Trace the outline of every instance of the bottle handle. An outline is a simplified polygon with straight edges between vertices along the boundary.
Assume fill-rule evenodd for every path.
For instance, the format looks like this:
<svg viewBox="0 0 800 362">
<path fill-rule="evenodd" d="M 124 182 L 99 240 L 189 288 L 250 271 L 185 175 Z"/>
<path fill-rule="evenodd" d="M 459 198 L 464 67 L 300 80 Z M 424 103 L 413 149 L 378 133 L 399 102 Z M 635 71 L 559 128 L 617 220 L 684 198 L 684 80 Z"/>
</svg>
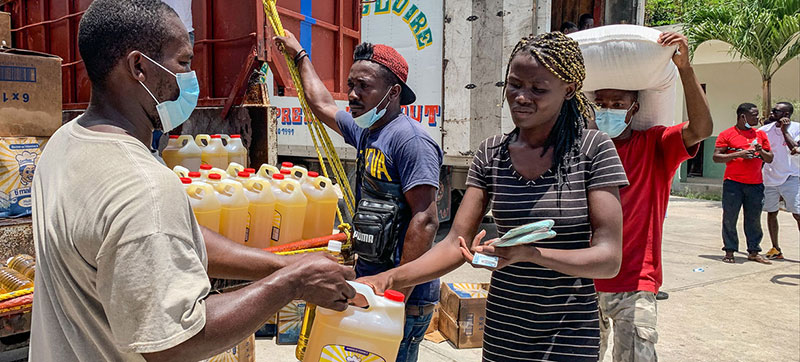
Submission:
<svg viewBox="0 0 800 362">
<path fill-rule="evenodd" d="M 296 185 L 295 187 L 294 183 L 289 180 L 285 180 L 280 183 L 279 184 L 278 186 L 281 191 L 285 193 L 291 193 L 295 191 L 296 189 Z"/>
<path fill-rule="evenodd" d="M 239 172 L 244 170 L 244 166 L 235 162 L 231 162 L 226 170 L 228 174 L 232 177 L 237 177 Z"/>
<path fill-rule="evenodd" d="M 365 284 L 360 283 L 353 281 L 347 281 L 347 283 L 351 285 L 355 290 L 357 294 L 363 295 L 366 299 L 369 305 L 366 309 L 368 311 L 378 304 L 377 297 L 373 289 L 369 286 Z"/>
<path fill-rule="evenodd" d="M 173 172 L 180 177 L 185 178 L 183 177 L 188 177 L 189 170 L 183 166 L 177 165 L 173 168 Z"/>
<path fill-rule="evenodd" d="M 321 190 L 322 190 L 329 185 L 330 185 L 330 180 L 321 176 L 317 177 L 313 180 L 313 185 L 316 189 Z"/>
<path fill-rule="evenodd" d="M 260 168 L 258 172 L 258 175 L 265 178 L 270 177 L 274 174 L 276 173 L 280 173 L 280 171 L 275 167 L 271 165 L 264 163 Z"/>
<path fill-rule="evenodd" d="M 200 134 L 196 136 L 195 141 L 197 145 L 201 148 L 205 147 L 209 144 L 211 139 L 210 135 L 206 134 Z M 205 143 L 202 142 L 205 141 Z"/>
<path fill-rule="evenodd" d="M 229 135 L 225 134 L 220 134 L 222 140 L 224 140 L 223 146 L 226 146 L 231 143 L 231 138 Z"/>
<path fill-rule="evenodd" d="M 187 188 L 187 194 L 192 198 L 199 199 L 201 195 L 201 191 L 204 193 L 208 191 L 203 185 L 194 184 L 190 184 Z"/>
<path fill-rule="evenodd" d="M 248 179 L 244 184 L 245 187 L 249 190 L 253 192 L 264 192 L 264 191 L 269 189 L 270 185 L 268 181 L 260 179 Z M 255 188 L 256 184 L 257 185 L 261 188 Z"/>
<path fill-rule="evenodd" d="M 182 148 L 187 144 L 190 142 L 194 142 L 193 137 L 190 135 L 180 135 L 178 139 L 178 140 L 180 147 L 181 148 Z"/>
</svg>

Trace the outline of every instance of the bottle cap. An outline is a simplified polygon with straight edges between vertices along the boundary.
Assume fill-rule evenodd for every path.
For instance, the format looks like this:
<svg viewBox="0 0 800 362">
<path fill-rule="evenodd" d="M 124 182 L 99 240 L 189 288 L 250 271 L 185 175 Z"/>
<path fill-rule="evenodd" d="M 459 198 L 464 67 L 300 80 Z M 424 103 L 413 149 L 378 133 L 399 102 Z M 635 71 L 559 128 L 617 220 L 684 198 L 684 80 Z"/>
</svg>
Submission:
<svg viewBox="0 0 800 362">
<path fill-rule="evenodd" d="M 384 297 L 392 301 L 399 302 L 404 302 L 405 298 L 405 296 L 401 293 L 397 291 L 388 289 L 384 293 Z"/>
<path fill-rule="evenodd" d="M 208 175 L 208 178 L 214 180 L 221 180 L 221 175 L 216 173 L 212 173 Z"/>
<path fill-rule="evenodd" d="M 273 179 L 278 180 L 284 180 L 284 175 L 282 174 L 273 174 L 272 177 Z"/>
<path fill-rule="evenodd" d="M 284 162 L 280 165 L 283 167 L 288 168 L 294 167 L 294 164 L 290 162 Z"/>
<path fill-rule="evenodd" d="M 211 135 L 210 138 L 214 139 L 221 138 L 221 135 L 219 134 L 213 134 L 215 135 Z"/>
<path fill-rule="evenodd" d="M 255 174 L 256 172 L 257 171 L 253 168 L 245 168 L 244 171 L 249 173 L 251 174 Z"/>
<path fill-rule="evenodd" d="M 192 182 L 192 180 L 190 178 L 182 177 L 180 179 L 183 184 L 191 184 Z"/>
<path fill-rule="evenodd" d="M 202 164 L 200 167 L 201 170 L 211 170 L 213 167 L 211 165 L 207 164 Z"/>
<path fill-rule="evenodd" d="M 169 135 L 169 138 L 172 139 L 178 139 L 179 137 L 179 135 Z"/>
<path fill-rule="evenodd" d="M 189 172 L 188 175 L 189 178 L 197 178 L 201 177 L 201 173 L 196 171 L 191 171 L 193 172 Z"/>
<path fill-rule="evenodd" d="M 308 177 L 314 178 L 319 177 L 319 173 L 313 171 L 309 171 L 307 174 Z"/>
<path fill-rule="evenodd" d="M 290 175 L 291 173 L 291 171 L 287 169 L 282 169 L 281 168 L 280 173 L 286 175 Z"/>
<path fill-rule="evenodd" d="M 229 137 L 234 138 L 241 138 L 241 135 L 237 134 L 233 134 L 235 135 L 232 135 Z"/>
<path fill-rule="evenodd" d="M 238 172 L 238 174 L 239 177 L 248 178 L 250 177 L 250 173 L 245 171 L 242 171 Z"/>
</svg>

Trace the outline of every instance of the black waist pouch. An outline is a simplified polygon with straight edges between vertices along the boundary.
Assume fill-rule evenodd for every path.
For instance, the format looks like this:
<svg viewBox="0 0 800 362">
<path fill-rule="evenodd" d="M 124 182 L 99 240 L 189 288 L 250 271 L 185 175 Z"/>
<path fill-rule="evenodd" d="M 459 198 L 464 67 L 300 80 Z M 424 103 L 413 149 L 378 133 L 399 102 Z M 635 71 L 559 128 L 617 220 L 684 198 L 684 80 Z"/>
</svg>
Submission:
<svg viewBox="0 0 800 362">
<path fill-rule="evenodd" d="M 358 204 L 356 213 L 353 220 L 354 235 L 354 251 L 358 254 L 359 258 L 369 262 L 383 264 L 392 262 L 393 254 L 396 248 L 400 214 L 400 207 L 394 202 L 375 199 L 362 198 Z"/>
</svg>

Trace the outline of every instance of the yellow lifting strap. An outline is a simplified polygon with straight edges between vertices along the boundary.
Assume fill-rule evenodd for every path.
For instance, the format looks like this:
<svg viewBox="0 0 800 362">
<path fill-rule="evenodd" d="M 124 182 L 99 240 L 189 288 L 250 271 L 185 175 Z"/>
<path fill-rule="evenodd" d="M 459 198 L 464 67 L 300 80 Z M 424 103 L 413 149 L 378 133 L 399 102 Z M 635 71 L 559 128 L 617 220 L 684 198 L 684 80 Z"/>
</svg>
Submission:
<svg viewBox="0 0 800 362">
<path fill-rule="evenodd" d="M 293 59 L 287 53 L 285 49 L 281 49 L 292 77 L 305 118 L 324 177 L 330 178 L 319 145 L 321 141 L 323 150 L 334 177 L 341 189 L 350 215 L 354 215 L 355 203 L 355 198 L 342 163 L 324 126 L 313 113 L 307 102 L 301 80 L 299 71 Z M 285 36 L 285 32 L 278 14 L 275 0 L 262 0 L 265 12 L 276 35 Z M 345 223 L 341 210 L 337 207 L 337 212 L 340 222 L 340 229 L 347 234 L 349 239 L 351 226 Z"/>
</svg>

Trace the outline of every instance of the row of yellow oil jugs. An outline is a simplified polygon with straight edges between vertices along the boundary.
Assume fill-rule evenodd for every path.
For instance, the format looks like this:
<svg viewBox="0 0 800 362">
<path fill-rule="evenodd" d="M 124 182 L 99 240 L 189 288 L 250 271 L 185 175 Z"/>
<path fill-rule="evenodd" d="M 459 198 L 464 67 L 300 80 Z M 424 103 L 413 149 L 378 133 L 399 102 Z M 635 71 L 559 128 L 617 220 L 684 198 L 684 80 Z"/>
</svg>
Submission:
<svg viewBox="0 0 800 362">
<path fill-rule="evenodd" d="M 200 134 L 193 138 L 191 135 L 170 135 L 168 144 L 162 152 L 162 157 L 169 168 L 180 165 L 190 170 L 198 170 L 201 164 L 205 164 L 221 169 L 225 168 L 232 162 L 246 166 L 248 158 L 247 150 L 244 146 L 240 135 L 232 135 L 216 134 L 212 135 Z"/>
<path fill-rule="evenodd" d="M 35 274 L 35 258 L 26 254 L 19 254 L 8 259 L 5 266 L 0 266 L 0 294 L 3 294 L 32 287 Z"/>
<path fill-rule="evenodd" d="M 251 247 L 264 248 L 329 235 L 333 233 L 337 205 L 339 197 L 331 180 L 305 168 L 284 161 L 280 168 L 265 164 L 257 171 L 232 161 L 225 170 L 205 164 L 200 165 L 199 171 L 192 171 L 180 165 L 173 167 L 174 172 L 180 177 L 189 198 L 198 223 L 234 241 Z"/>
</svg>

